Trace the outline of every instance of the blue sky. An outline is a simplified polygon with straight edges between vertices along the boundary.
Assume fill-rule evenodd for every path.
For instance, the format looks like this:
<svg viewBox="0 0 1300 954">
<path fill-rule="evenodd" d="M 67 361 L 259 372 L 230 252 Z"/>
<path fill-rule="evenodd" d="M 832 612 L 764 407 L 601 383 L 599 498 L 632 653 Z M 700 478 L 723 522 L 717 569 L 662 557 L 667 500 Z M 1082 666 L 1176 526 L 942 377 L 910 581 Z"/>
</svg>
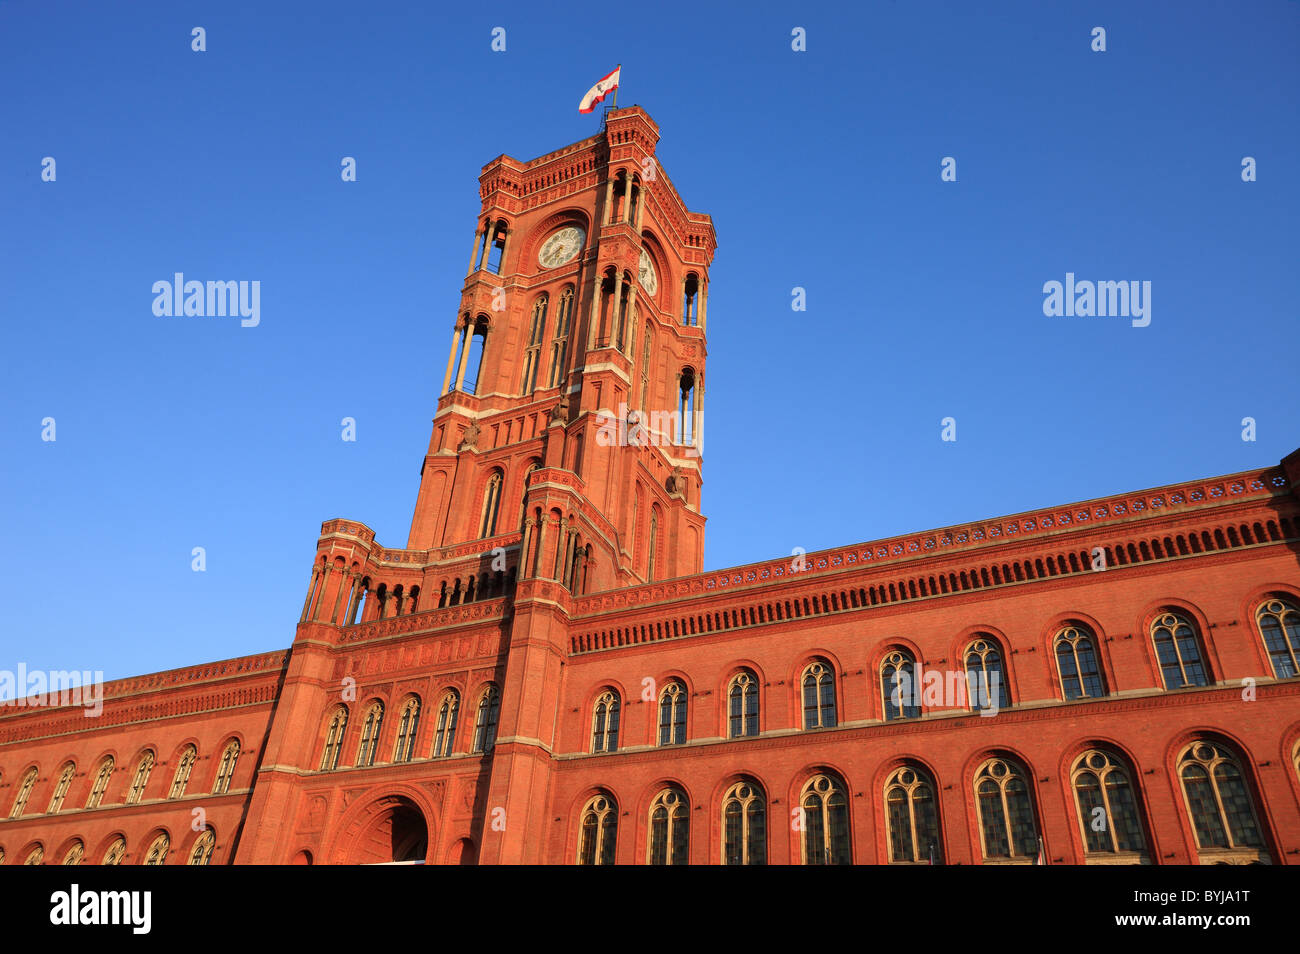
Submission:
<svg viewBox="0 0 1300 954">
<path fill-rule="evenodd" d="M 367 522 L 385 545 L 404 546 L 477 211 L 477 172 L 498 153 L 528 159 L 594 133 L 600 120 L 575 110 L 583 91 L 621 61 L 621 105 L 642 104 L 661 126 L 660 160 L 690 207 L 713 215 L 720 243 L 710 283 L 705 459 L 706 567 L 716 568 L 1272 464 L 1300 444 L 1296 369 L 1300 3 L 668 4 L 629 8 L 502 3 L 485 13 L 435 4 L 317 3 L 0 4 L 0 276 L 5 346 L 0 352 L 0 513 L 9 550 L 0 668 L 103 670 L 108 679 L 287 646 L 291 642 L 321 521 L 339 515 Z M 261 323 L 154 317 L 151 285 L 174 274 L 261 281 Z M 1151 281 L 1151 320 L 1044 317 L 1042 285 L 1069 272 L 1081 279 Z M 340 182 L 340 157 L 357 158 L 358 182 Z M 957 182 L 940 182 L 942 157 L 957 159 Z M 342 417 L 357 419 L 357 442 L 340 441 Z M 1242 157 L 1256 157 L 1258 181 L 1241 181 Z M 1107 29 L 1107 52 L 1090 50 L 1092 27 Z M 206 28 L 207 52 L 190 50 L 192 27 Z M 807 312 L 791 311 L 793 287 L 807 289 Z M 194 546 L 206 548 L 207 572 L 190 570 Z M 56 158 L 57 181 L 40 181 L 44 156 Z M 939 439 L 945 416 L 957 419 L 957 441 Z M 807 51 L 791 51 L 792 28 L 806 29 Z M 1245 416 L 1257 419 L 1257 441 L 1240 439 Z M 506 28 L 506 52 L 490 50 L 495 26 Z M 56 419 L 57 441 L 40 440 L 44 417 Z"/>
</svg>

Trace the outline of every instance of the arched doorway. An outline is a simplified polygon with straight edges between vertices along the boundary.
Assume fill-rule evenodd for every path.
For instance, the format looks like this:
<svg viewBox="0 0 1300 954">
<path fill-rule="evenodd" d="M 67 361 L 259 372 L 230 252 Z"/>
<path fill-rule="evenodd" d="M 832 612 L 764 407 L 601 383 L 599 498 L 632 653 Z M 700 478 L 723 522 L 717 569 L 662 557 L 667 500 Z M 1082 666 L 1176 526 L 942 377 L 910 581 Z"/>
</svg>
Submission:
<svg viewBox="0 0 1300 954">
<path fill-rule="evenodd" d="M 413 802 L 401 796 L 385 796 L 370 804 L 350 827 L 355 834 L 345 841 L 346 864 L 411 864 L 425 862 L 428 849 L 428 827 L 423 814 Z"/>
</svg>

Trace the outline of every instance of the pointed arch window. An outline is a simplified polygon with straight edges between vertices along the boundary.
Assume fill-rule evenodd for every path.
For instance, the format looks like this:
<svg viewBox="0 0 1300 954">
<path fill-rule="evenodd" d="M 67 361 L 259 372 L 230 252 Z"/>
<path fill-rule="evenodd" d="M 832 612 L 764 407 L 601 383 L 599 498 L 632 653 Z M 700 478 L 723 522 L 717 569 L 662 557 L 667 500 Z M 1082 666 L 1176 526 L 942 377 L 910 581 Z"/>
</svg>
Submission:
<svg viewBox="0 0 1300 954">
<path fill-rule="evenodd" d="M 1146 844 L 1135 792 L 1127 766 L 1116 755 L 1096 749 L 1084 753 L 1074 762 L 1071 777 L 1086 855 L 1103 857 L 1128 854 L 1145 858 Z"/>
<path fill-rule="evenodd" d="M 130 786 L 126 797 L 125 804 L 135 804 L 141 801 L 155 762 L 155 757 L 153 751 L 147 750 L 140 757 Z"/>
<path fill-rule="evenodd" d="M 1106 694 L 1097 660 L 1095 641 L 1091 631 L 1080 625 L 1071 624 L 1061 629 L 1054 639 L 1055 654 L 1064 698 L 1068 700 L 1083 698 L 1100 698 Z"/>
<path fill-rule="evenodd" d="M 37 780 L 38 772 L 37 767 L 32 767 L 22 776 L 9 816 L 11 818 L 18 818 L 24 814 L 29 798 Z"/>
<path fill-rule="evenodd" d="M 649 817 L 650 836 L 647 862 L 651 865 L 685 865 L 689 863 L 689 803 L 684 793 L 673 787 L 660 792 L 651 803 Z"/>
<path fill-rule="evenodd" d="M 112 844 L 106 852 L 102 864 L 106 866 L 115 866 L 121 864 L 126 851 L 126 843 L 124 837 L 118 837 Z"/>
<path fill-rule="evenodd" d="M 965 667 L 967 675 L 968 704 L 973 711 L 992 708 L 1005 708 L 1010 706 L 1002 657 L 998 644 L 990 638 L 980 638 L 970 644 L 964 654 Z"/>
<path fill-rule="evenodd" d="M 115 764 L 113 759 L 110 755 L 102 761 L 99 768 L 85 807 L 89 809 L 99 807 L 111 779 Z"/>
<path fill-rule="evenodd" d="M 1179 613 L 1168 612 L 1160 615 L 1152 623 L 1151 633 L 1166 689 L 1176 689 L 1195 686 L 1206 686 L 1209 682 L 1196 630 L 1189 619 Z"/>
<path fill-rule="evenodd" d="M 360 743 L 356 761 L 356 767 L 365 767 L 372 766 L 375 760 L 377 747 L 383 723 L 384 707 L 381 702 L 376 701 L 368 709 L 364 719 Z"/>
<path fill-rule="evenodd" d="M 815 661 L 805 668 L 801 679 L 803 699 L 804 729 L 828 728 L 836 725 L 836 706 L 834 672 L 829 663 L 820 659 Z"/>
<path fill-rule="evenodd" d="M 85 848 L 84 843 L 79 840 L 73 843 L 65 854 L 61 864 L 64 866 L 77 866 L 81 864 L 84 858 Z"/>
<path fill-rule="evenodd" d="M 564 382 L 567 358 L 568 342 L 574 302 L 574 288 L 570 286 L 565 288 L 561 294 L 551 350 L 548 387 L 556 387 Z"/>
<path fill-rule="evenodd" d="M 480 539 L 496 535 L 497 518 L 503 481 L 503 477 L 500 471 L 494 471 L 489 478 L 485 488 L 480 527 Z"/>
<path fill-rule="evenodd" d="M 60 811 L 71 783 L 75 775 L 75 765 L 70 761 L 65 764 L 61 770 L 59 778 L 47 808 L 47 814 L 55 814 Z"/>
<path fill-rule="evenodd" d="M 419 727 L 421 707 L 419 696 L 411 696 L 406 701 L 401 711 L 398 730 L 393 759 L 395 763 L 409 762 L 413 759 L 415 743 Z"/>
<path fill-rule="evenodd" d="M 1280 679 L 1300 676 L 1300 610 L 1290 599 L 1272 598 L 1261 604 L 1256 613 L 1256 621 L 1270 658 L 1275 677 Z"/>
<path fill-rule="evenodd" d="M 742 670 L 731 679 L 728 687 L 729 737 L 734 738 L 758 736 L 759 732 L 759 707 L 758 684 L 756 676 L 750 670 Z"/>
<path fill-rule="evenodd" d="M 549 301 L 549 297 L 543 293 L 534 302 L 531 316 L 529 336 L 525 354 L 522 394 L 529 395 L 535 390 L 541 346 L 543 339 Z"/>
<path fill-rule="evenodd" d="M 614 690 L 606 690 L 597 698 L 593 713 L 592 753 L 611 752 L 617 751 L 620 715 L 620 698 Z"/>
<path fill-rule="evenodd" d="M 240 742 L 232 739 L 225 746 L 222 753 L 212 794 L 216 795 L 225 794 L 228 790 L 233 777 L 240 751 Z"/>
<path fill-rule="evenodd" d="M 500 701 L 499 690 L 495 684 L 490 684 L 480 695 L 475 722 L 475 731 L 472 752 L 486 754 L 492 751 L 495 741 Z"/>
<path fill-rule="evenodd" d="M 880 671 L 885 720 L 890 721 L 903 718 L 915 718 L 920 716 L 919 689 L 915 676 L 915 665 L 911 654 L 901 650 L 897 650 L 888 654 L 882 662 Z"/>
<path fill-rule="evenodd" d="M 851 865 L 851 855 L 847 797 L 842 783 L 828 775 L 817 775 L 804 785 L 800 803 L 803 828 L 803 862 L 808 865 Z"/>
<path fill-rule="evenodd" d="M 659 511 L 657 506 L 652 506 L 649 530 L 649 539 L 647 573 L 647 580 L 652 583 L 655 579 L 659 517 Z"/>
<path fill-rule="evenodd" d="M 1239 853 L 1247 860 L 1264 860 L 1264 842 L 1249 790 L 1236 754 L 1225 746 L 1205 741 L 1198 741 L 1187 747 L 1179 759 L 1179 774 L 1199 853 L 1215 859 Z"/>
<path fill-rule="evenodd" d="M 190 853 L 187 865 L 192 866 L 206 866 L 210 864 L 213 851 L 215 847 L 215 834 L 211 828 L 207 828 L 195 841 Z"/>
<path fill-rule="evenodd" d="M 612 796 L 602 793 L 590 799 L 582 811 L 580 831 L 578 864 L 583 865 L 614 865 L 617 830 L 617 805 Z"/>
<path fill-rule="evenodd" d="M 197 748 L 191 744 L 186 746 L 178 762 L 168 797 L 172 799 L 184 797 L 193 766 L 197 759 Z"/>
<path fill-rule="evenodd" d="M 678 680 L 671 680 L 660 693 L 659 702 L 659 726 L 658 745 L 682 745 L 686 740 L 687 692 L 684 684 Z"/>
<path fill-rule="evenodd" d="M 342 748 L 342 744 L 348 721 L 348 711 L 346 707 L 338 706 L 331 716 L 327 727 L 325 744 L 320 767 L 322 771 L 332 771 L 337 769 Z"/>
<path fill-rule="evenodd" d="M 643 345 L 640 372 L 640 407 L 643 411 L 648 408 L 649 396 L 649 384 L 651 368 L 651 357 L 653 353 L 654 330 L 651 324 L 647 321 L 643 334 Z"/>
<path fill-rule="evenodd" d="M 994 758 L 983 763 L 975 775 L 975 783 L 984 859 L 1030 861 L 1038 855 L 1038 834 L 1033 806 L 1024 770 L 1010 759 Z"/>
<path fill-rule="evenodd" d="M 150 845 L 142 864 L 146 866 L 157 866 L 164 865 L 170 846 L 169 836 L 164 832 L 157 835 Z"/>
<path fill-rule="evenodd" d="M 44 864 L 44 847 L 38 844 L 30 851 L 24 862 L 24 866 L 38 866 Z"/>
<path fill-rule="evenodd" d="M 887 780 L 884 788 L 890 863 L 942 863 L 943 855 L 934 785 L 927 773 L 914 765 L 905 765 L 894 771 Z"/>
<path fill-rule="evenodd" d="M 454 690 L 450 690 L 444 696 L 440 704 L 437 719 L 433 752 L 433 758 L 449 757 L 453 751 L 459 707 L 459 694 Z"/>
<path fill-rule="evenodd" d="M 741 781 L 731 786 L 723 796 L 723 864 L 728 865 L 766 865 L 766 825 L 765 802 L 762 790 L 753 782 Z"/>
</svg>

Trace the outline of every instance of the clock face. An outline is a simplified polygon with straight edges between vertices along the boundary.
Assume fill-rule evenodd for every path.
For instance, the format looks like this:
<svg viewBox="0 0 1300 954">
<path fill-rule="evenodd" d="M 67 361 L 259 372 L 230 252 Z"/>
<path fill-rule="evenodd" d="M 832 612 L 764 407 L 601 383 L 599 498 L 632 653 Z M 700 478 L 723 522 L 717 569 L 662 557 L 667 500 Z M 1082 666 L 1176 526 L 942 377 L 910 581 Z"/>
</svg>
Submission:
<svg viewBox="0 0 1300 954">
<path fill-rule="evenodd" d="M 657 277 L 652 260 L 644 248 L 641 251 L 639 266 L 639 284 L 652 296 L 657 293 Z"/>
<path fill-rule="evenodd" d="M 538 262 L 544 268 L 555 268 L 572 260 L 582 249 L 585 239 L 585 232 L 580 227 L 570 226 L 559 230 L 546 240 L 539 251 Z"/>
</svg>

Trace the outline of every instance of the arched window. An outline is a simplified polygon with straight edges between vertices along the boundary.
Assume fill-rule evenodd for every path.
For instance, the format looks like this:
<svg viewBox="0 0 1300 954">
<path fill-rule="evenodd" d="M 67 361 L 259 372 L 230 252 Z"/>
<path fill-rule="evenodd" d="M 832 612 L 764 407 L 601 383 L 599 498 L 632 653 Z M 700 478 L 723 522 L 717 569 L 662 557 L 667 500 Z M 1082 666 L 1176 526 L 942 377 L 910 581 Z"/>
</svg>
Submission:
<svg viewBox="0 0 1300 954">
<path fill-rule="evenodd" d="M 409 762 L 413 757 L 416 738 L 419 726 L 421 706 L 418 696 L 411 696 L 404 704 L 400 714 L 399 724 L 393 759 L 394 763 Z"/>
<path fill-rule="evenodd" d="M 215 834 L 211 828 L 207 828 L 195 841 L 187 863 L 191 866 L 205 866 L 210 864 L 211 858 L 215 845 Z"/>
<path fill-rule="evenodd" d="M 1071 776 L 1086 854 L 1107 855 L 1130 854 L 1144 857 L 1146 846 L 1136 795 L 1127 768 L 1118 757 L 1099 750 L 1091 750 L 1082 754 L 1074 763 Z"/>
<path fill-rule="evenodd" d="M 147 750 L 140 757 L 124 804 L 134 804 L 141 801 L 155 762 L 155 757 L 153 751 Z"/>
<path fill-rule="evenodd" d="M 224 794 L 228 791 L 235 769 L 240 750 L 239 741 L 231 739 L 224 748 L 220 760 L 212 794 L 217 795 Z"/>
<path fill-rule="evenodd" d="M 804 785 L 800 803 L 803 828 L 803 863 L 810 865 L 851 865 L 851 855 L 847 798 L 842 783 L 827 775 L 817 775 Z"/>
<path fill-rule="evenodd" d="M 1011 859 L 1025 861 L 1035 859 L 1038 851 L 1038 835 L 1035 816 L 1024 770 L 1014 761 L 995 757 L 983 763 L 975 775 L 975 788 L 981 827 L 980 832 L 984 859 Z"/>
<path fill-rule="evenodd" d="M 1300 612 L 1292 601 L 1274 597 L 1261 604 L 1256 613 L 1256 621 L 1270 658 L 1276 678 L 1290 678 L 1300 674 Z"/>
<path fill-rule="evenodd" d="M 759 732 L 759 709 L 758 682 L 756 677 L 750 670 L 742 670 L 731 679 L 728 689 L 729 727 L 729 737 L 734 738 L 757 736 Z"/>
<path fill-rule="evenodd" d="M 102 864 L 106 866 L 115 866 L 121 863 L 125 854 L 126 848 L 126 843 L 124 837 L 118 837 L 110 846 L 104 856 Z"/>
<path fill-rule="evenodd" d="M 647 580 L 652 583 L 655 579 L 659 518 L 659 510 L 658 506 L 652 506 L 649 531 L 648 561 L 647 568 Z"/>
<path fill-rule="evenodd" d="M 454 690 L 449 690 L 441 701 L 438 712 L 433 751 L 433 758 L 450 756 L 453 750 L 459 707 L 459 694 Z"/>
<path fill-rule="evenodd" d="M 57 814 L 61 809 L 68 790 L 75 775 L 75 766 L 73 762 L 69 761 L 62 767 L 58 781 L 47 808 L 47 814 Z"/>
<path fill-rule="evenodd" d="M 582 865 L 614 865 L 617 828 L 617 805 L 611 795 L 599 794 L 588 801 L 582 812 L 580 831 L 578 863 Z"/>
<path fill-rule="evenodd" d="M 495 740 L 500 701 L 499 691 L 494 683 L 485 688 L 480 696 L 476 716 L 474 738 L 472 752 L 486 754 L 492 750 Z"/>
<path fill-rule="evenodd" d="M 62 861 L 62 866 L 77 866 L 81 864 L 83 860 L 85 851 L 84 843 L 77 839 L 69 848 Z"/>
<path fill-rule="evenodd" d="M 535 389 L 540 357 L 540 349 L 544 334 L 549 299 L 546 294 L 541 294 L 533 304 L 528 341 L 525 354 L 523 378 L 521 394 L 530 395 Z"/>
<path fill-rule="evenodd" d="M 0 847 L 0 865 L 3 865 L 5 858 L 5 851 L 3 847 Z"/>
<path fill-rule="evenodd" d="M 561 294 L 554 336 L 552 343 L 548 387 L 556 387 L 564 382 L 567 357 L 567 345 L 572 317 L 574 298 L 574 290 L 571 286 L 565 288 Z"/>
<path fill-rule="evenodd" d="M 685 865 L 689 863 L 689 805 L 686 796 L 679 789 L 669 788 L 660 792 L 651 803 L 649 817 L 650 833 L 648 853 L 648 865 Z"/>
<path fill-rule="evenodd" d="M 164 865 L 170 845 L 170 839 L 166 833 L 162 832 L 157 835 L 150 845 L 142 864 L 146 866 L 155 866 Z"/>
<path fill-rule="evenodd" d="M 521 507 L 519 521 L 521 529 L 527 516 L 526 500 L 528 484 L 532 474 L 540 468 L 540 461 L 535 460 L 530 463 L 525 472 L 521 485 L 522 489 L 521 494 Z"/>
<path fill-rule="evenodd" d="M 89 809 L 99 807 L 112 776 L 115 763 L 112 757 L 108 756 L 101 763 L 85 807 Z"/>
<path fill-rule="evenodd" d="M 593 713 L 592 753 L 611 752 L 617 751 L 620 714 L 620 701 L 617 693 L 612 690 L 606 690 L 597 698 Z"/>
<path fill-rule="evenodd" d="M 802 680 L 804 730 L 832 727 L 836 725 L 836 707 L 834 674 L 830 664 L 823 660 L 816 660 L 804 669 Z"/>
<path fill-rule="evenodd" d="M 197 748 L 191 744 L 186 746 L 178 762 L 168 797 L 173 799 L 183 797 L 185 793 L 189 778 L 194 764 L 197 758 Z"/>
<path fill-rule="evenodd" d="M 678 680 L 671 680 L 661 692 L 659 699 L 659 730 L 658 745 L 683 744 L 686 740 L 687 691 L 684 684 Z"/>
<path fill-rule="evenodd" d="M 1199 852 L 1216 860 L 1239 852 L 1251 860 L 1262 858 L 1263 840 L 1249 791 L 1236 756 L 1226 746 L 1199 740 L 1185 749 L 1178 762 L 1179 773 Z"/>
<path fill-rule="evenodd" d="M 481 515 L 480 532 L 480 539 L 496 535 L 497 515 L 498 515 L 503 478 L 500 471 L 494 471 L 488 480 L 484 493 L 483 507 Z"/>
<path fill-rule="evenodd" d="M 756 784 L 746 781 L 740 781 L 731 786 L 723 796 L 723 863 L 727 865 L 766 865 L 766 834 L 765 801 L 762 791 Z"/>
<path fill-rule="evenodd" d="M 649 384 L 651 368 L 651 358 L 653 351 L 654 331 L 651 323 L 647 322 L 643 334 L 643 342 L 642 357 L 640 369 L 640 408 L 643 412 L 648 408 L 649 394 Z"/>
<path fill-rule="evenodd" d="M 23 815 L 29 798 L 37 780 L 38 772 L 37 768 L 33 766 L 23 776 L 17 791 L 9 816 L 11 818 L 17 818 Z"/>
<path fill-rule="evenodd" d="M 888 828 L 889 856 L 890 863 L 942 863 L 943 855 L 934 785 L 927 774 L 917 767 L 906 765 L 894 771 L 887 780 L 884 789 Z"/>
<path fill-rule="evenodd" d="M 900 650 L 889 653 L 882 662 L 880 672 L 885 721 L 903 718 L 915 718 L 920 716 L 920 687 L 917 682 L 914 661 L 909 653 Z"/>
<path fill-rule="evenodd" d="M 348 720 L 348 711 L 346 707 L 340 705 L 334 711 L 330 718 L 327 729 L 324 749 L 320 769 L 324 771 L 332 771 L 337 769 L 342 747 L 342 743 Z"/>
<path fill-rule="evenodd" d="M 1206 686 L 1209 682 L 1195 629 L 1189 620 L 1180 614 L 1172 612 L 1160 614 L 1153 622 L 1151 632 L 1166 689 L 1176 689 L 1193 686 Z"/>
<path fill-rule="evenodd" d="M 384 707 L 381 702 L 375 701 L 368 709 L 364 719 L 359 749 L 355 763 L 357 767 L 365 767 L 372 766 L 375 760 L 377 747 L 383 723 Z"/>
<path fill-rule="evenodd" d="M 697 405 L 696 372 L 690 367 L 682 369 L 679 375 L 678 425 L 677 444 L 686 446 L 695 444 L 695 412 Z"/>
<path fill-rule="evenodd" d="M 26 866 L 37 866 L 44 864 L 44 850 L 43 846 L 38 844 L 30 851 L 23 864 Z"/>
<path fill-rule="evenodd" d="M 463 366 L 458 374 L 472 371 L 472 376 L 467 373 L 460 389 L 467 394 L 477 394 L 481 384 L 481 375 L 489 326 L 488 318 L 484 315 L 479 315 L 467 330 L 469 336 L 466 345 L 468 352 L 462 356 Z"/>
<path fill-rule="evenodd" d="M 1081 698 L 1099 698 L 1105 694 L 1096 655 L 1094 639 L 1090 631 L 1083 626 L 1071 624 L 1060 630 L 1054 639 L 1055 652 L 1064 698 L 1070 700 Z"/>
<path fill-rule="evenodd" d="M 964 656 L 967 679 L 968 703 L 972 710 L 995 708 L 1005 708 L 1009 706 L 1008 695 L 1002 659 L 997 643 L 990 639 L 980 638 L 971 643 L 966 650 Z"/>
</svg>

